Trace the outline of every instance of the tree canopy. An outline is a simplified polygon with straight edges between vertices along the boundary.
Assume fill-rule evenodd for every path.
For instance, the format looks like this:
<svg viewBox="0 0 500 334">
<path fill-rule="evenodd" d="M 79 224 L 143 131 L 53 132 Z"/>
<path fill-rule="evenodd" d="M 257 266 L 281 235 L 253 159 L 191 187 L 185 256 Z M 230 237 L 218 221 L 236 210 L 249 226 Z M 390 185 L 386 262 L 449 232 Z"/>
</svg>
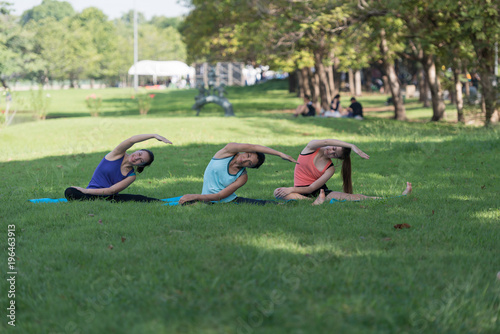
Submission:
<svg viewBox="0 0 500 334">
<path fill-rule="evenodd" d="M 181 28 L 190 60 L 233 60 L 271 65 L 274 69 L 296 70 L 312 67 L 316 70 L 300 80 L 305 85 L 309 81 L 316 87 L 318 98 L 324 107 L 328 105 L 331 95 L 340 88 L 335 86 L 328 70 L 333 65 L 336 71 L 356 71 L 370 66 L 379 68 L 387 78 L 395 108 L 395 118 L 403 120 L 405 116 L 401 88 L 418 73 L 401 73 L 403 62 L 415 64 L 409 67 L 418 70 L 432 96 L 433 122 L 443 118 L 445 109 L 442 82 L 447 71 L 460 74 L 475 73 L 480 77 L 487 123 L 491 120 L 497 107 L 498 86 L 494 87 L 493 61 L 495 44 L 500 40 L 500 1 L 410 0 L 359 0 L 355 1 L 327 0 L 307 1 L 285 0 L 268 1 L 260 0 L 216 0 L 212 1 L 192 0 L 192 10 L 186 18 Z M 456 86 L 450 86 L 456 100 L 459 95 Z"/>
<path fill-rule="evenodd" d="M 360 76 L 360 72 L 370 67 L 380 71 L 392 96 L 395 111 L 394 118 L 403 121 L 406 117 L 401 93 L 407 83 L 418 81 L 424 96 L 430 93 L 433 111 L 432 120 L 437 121 L 444 117 L 444 88 L 449 89 L 457 104 L 457 114 L 460 121 L 461 84 L 470 72 L 478 78 L 487 122 L 493 119 L 498 106 L 498 79 L 494 74 L 495 48 L 500 38 L 500 1 L 448 0 L 358 0 L 354 1 L 338 0 L 244 0 L 189 0 L 191 11 L 186 17 L 169 18 L 155 15 L 149 22 L 143 14 L 138 13 L 139 31 L 139 60 L 176 60 L 194 62 L 239 61 L 254 65 L 269 65 L 273 69 L 297 73 L 301 94 L 308 93 L 325 108 L 340 87 L 338 72 L 349 72 L 351 76 Z M 110 21 L 102 11 L 91 7 L 77 13 L 67 1 L 44 0 L 41 4 L 26 11 L 19 17 L 11 15 L 10 2 L 0 1 L 0 78 L 5 87 L 7 80 L 22 78 L 41 81 L 62 80 L 76 81 L 82 78 L 116 81 L 126 77 L 128 69 L 133 61 L 133 11 L 126 12 L 120 19 Z M 369 73 L 365 72 L 365 81 L 371 79 Z"/>
<path fill-rule="evenodd" d="M 11 15 L 9 2 L 0 1 L 0 77 L 3 87 L 10 80 L 26 79 L 41 82 L 56 80 L 69 80 L 71 85 L 75 85 L 79 79 L 94 79 L 105 80 L 111 83 L 127 77 L 127 71 L 133 63 L 133 11 L 130 11 L 117 20 L 110 20 L 100 9 L 93 7 L 86 8 L 81 12 L 76 12 L 68 1 L 44 0 L 41 4 L 26 11 L 19 17 Z M 138 13 L 139 23 L 139 57 L 144 60 L 186 60 L 186 49 L 180 33 L 177 29 L 182 22 L 183 18 L 169 18 L 157 16 L 148 21 L 142 13 Z"/>
</svg>

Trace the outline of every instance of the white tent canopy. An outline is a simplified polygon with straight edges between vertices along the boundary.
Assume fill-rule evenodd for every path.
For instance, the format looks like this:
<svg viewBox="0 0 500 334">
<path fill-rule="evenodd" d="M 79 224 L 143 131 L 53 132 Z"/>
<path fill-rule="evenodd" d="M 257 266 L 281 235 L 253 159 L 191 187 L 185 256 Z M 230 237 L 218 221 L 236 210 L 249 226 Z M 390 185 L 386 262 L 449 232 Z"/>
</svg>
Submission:
<svg viewBox="0 0 500 334">
<path fill-rule="evenodd" d="M 153 80 L 156 84 L 157 77 L 171 77 L 175 76 L 179 77 L 184 76 L 185 78 L 188 74 L 193 79 L 195 75 L 195 69 L 180 61 L 158 61 L 145 60 L 137 62 L 137 72 L 134 65 L 132 65 L 128 72 L 129 75 L 135 75 L 136 73 L 139 75 L 149 75 L 153 76 Z"/>
</svg>

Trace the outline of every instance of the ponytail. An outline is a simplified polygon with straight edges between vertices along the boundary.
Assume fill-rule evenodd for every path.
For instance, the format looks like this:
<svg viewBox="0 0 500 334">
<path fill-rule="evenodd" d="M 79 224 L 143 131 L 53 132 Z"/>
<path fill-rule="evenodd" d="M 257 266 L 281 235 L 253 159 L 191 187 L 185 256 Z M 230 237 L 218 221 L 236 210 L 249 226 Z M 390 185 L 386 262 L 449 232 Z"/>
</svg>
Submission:
<svg viewBox="0 0 500 334">
<path fill-rule="evenodd" d="M 343 181 L 343 191 L 344 193 L 353 194 L 352 180 L 351 173 L 351 161 L 350 157 L 351 149 L 349 148 L 343 148 L 343 154 L 342 165 L 341 174 Z"/>
</svg>

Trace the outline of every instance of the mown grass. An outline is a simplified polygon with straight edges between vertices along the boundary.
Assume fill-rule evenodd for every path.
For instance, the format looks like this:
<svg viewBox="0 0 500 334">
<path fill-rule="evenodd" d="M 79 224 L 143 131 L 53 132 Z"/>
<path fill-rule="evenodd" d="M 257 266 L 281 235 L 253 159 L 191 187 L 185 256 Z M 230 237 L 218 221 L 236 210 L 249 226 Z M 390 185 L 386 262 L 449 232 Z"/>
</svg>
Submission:
<svg viewBox="0 0 500 334">
<path fill-rule="evenodd" d="M 191 109 L 198 91 L 194 89 L 147 90 L 141 87 L 137 94 L 132 88 L 110 88 L 106 89 L 48 90 L 49 97 L 48 118 L 73 117 L 88 117 L 90 113 L 85 102 L 86 98 L 93 94 L 102 98 L 101 117 L 115 117 L 139 115 L 137 100 L 132 98 L 139 94 L 155 94 L 148 117 L 167 117 L 192 116 L 196 115 L 196 111 Z M 287 91 L 287 82 L 282 80 L 271 80 L 265 84 L 245 87 L 226 87 L 226 96 L 232 104 L 236 115 L 240 117 L 257 116 L 265 115 L 269 117 L 274 117 L 278 114 L 289 113 L 297 107 L 303 101 L 294 94 Z M 392 118 L 394 113 L 391 107 L 386 105 L 388 95 L 375 93 L 365 93 L 358 99 L 365 109 L 365 116 L 372 118 Z M 27 91 L 13 92 L 14 104 L 10 107 L 19 111 L 13 123 L 19 123 L 33 120 L 31 103 L 31 92 Z M 423 107 L 417 98 L 407 98 L 405 104 L 408 120 L 422 122 L 429 121 L 432 115 L 432 109 Z M 223 114 L 223 110 L 215 104 L 208 104 L 201 109 L 200 117 L 211 117 Z M 457 119 L 455 106 L 448 105 L 444 120 L 448 122 L 455 123 Z M 341 93 L 341 103 L 345 109 L 350 103 L 350 95 L 346 93 Z M 0 109 L 5 109 L 5 102 L 2 98 L 0 102 Z M 465 113 L 474 115 L 474 109 Z"/>
<path fill-rule="evenodd" d="M 69 117 L 15 125 L 0 131 L 0 177 L 2 268 L 7 272 L 7 225 L 16 225 L 16 328 L 23 333 L 490 333 L 498 333 L 500 304 L 499 255 L 500 225 L 498 161 L 500 150 L 498 129 L 477 129 L 443 123 L 404 123 L 367 116 L 366 120 L 289 118 L 289 114 L 263 111 L 270 102 L 268 95 L 256 89 L 238 97 L 249 110 L 244 116 L 225 118 L 219 109 L 197 118 L 172 109 L 143 117 L 124 111 L 122 116 L 110 111 L 106 117 Z M 203 172 L 211 156 L 227 142 L 250 142 L 270 146 L 296 157 L 307 142 L 315 138 L 336 138 L 355 143 L 371 156 L 370 160 L 353 159 L 354 192 L 384 196 L 384 200 L 334 204 L 315 207 L 306 202 L 260 207 L 245 205 L 196 205 L 185 207 L 172 207 L 156 204 L 94 202 L 32 205 L 26 199 L 41 197 L 61 197 L 67 185 L 85 186 L 101 157 L 129 135 L 156 132 L 173 141 L 172 147 L 149 141 L 136 146 L 154 149 L 156 160 L 126 192 L 164 198 L 201 191 Z M 271 199 L 274 188 L 292 185 L 293 165 L 270 155 L 260 170 L 249 170 L 249 182 L 238 192 L 239 196 Z M 286 93 L 271 92 L 274 111 L 281 100 L 297 102 Z M 413 195 L 397 198 L 407 181 L 413 182 Z M 338 172 L 327 184 L 334 190 L 342 188 Z M 7 308 L 7 281 L 1 283 L 3 310 Z M 192 101 L 184 101 L 173 92 L 169 98 L 189 107 Z M 394 224 L 408 223 L 412 228 L 400 230 Z M 5 314 L 0 329 L 9 328 Z"/>
</svg>

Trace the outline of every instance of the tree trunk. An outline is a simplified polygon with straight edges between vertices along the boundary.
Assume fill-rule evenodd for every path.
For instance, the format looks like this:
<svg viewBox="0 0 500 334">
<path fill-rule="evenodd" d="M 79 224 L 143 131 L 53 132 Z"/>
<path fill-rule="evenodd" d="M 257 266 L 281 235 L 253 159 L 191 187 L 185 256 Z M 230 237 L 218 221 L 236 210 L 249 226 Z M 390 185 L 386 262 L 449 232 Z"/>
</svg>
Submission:
<svg viewBox="0 0 500 334">
<path fill-rule="evenodd" d="M 369 68 L 365 68 L 364 70 L 363 68 L 363 74 L 365 79 L 364 82 L 364 87 L 365 91 L 370 92 L 372 92 L 371 85 L 372 87 L 372 82 L 371 73 Z"/>
<path fill-rule="evenodd" d="M 3 87 L 7 90 L 9 88 L 6 82 L 3 78 L 0 77 L 0 81 Z"/>
<path fill-rule="evenodd" d="M 485 126 L 489 126 L 492 122 L 496 122 L 496 117 L 493 119 L 497 106 L 496 93 L 495 88 L 493 85 L 494 76 L 493 73 L 493 69 L 490 73 L 487 69 L 481 68 L 484 66 L 480 64 L 479 72 L 480 78 L 481 94 L 484 100 L 484 110 L 486 119 L 485 120 Z"/>
<path fill-rule="evenodd" d="M 419 81 L 420 91 L 419 101 L 423 103 L 423 107 L 426 108 L 430 107 L 430 102 L 428 98 L 429 92 L 429 86 L 426 79 L 425 78 L 425 69 L 420 69 L 418 77 L 419 77 Z"/>
<path fill-rule="evenodd" d="M 290 74 L 288 78 L 288 84 L 289 93 L 295 93 L 297 90 L 298 74 L 296 69 L 295 71 Z"/>
<path fill-rule="evenodd" d="M 302 80 L 301 85 L 301 97 L 303 97 L 307 94 L 310 98 L 312 94 L 310 82 L 310 69 L 307 67 L 303 67 L 301 70 L 301 76 Z"/>
<path fill-rule="evenodd" d="M 498 117 L 495 115 L 497 106 L 498 106 L 495 87 L 493 85 L 493 81 L 495 80 L 494 73 L 494 52 L 493 45 L 489 46 L 474 47 L 475 49 L 479 65 L 479 69 L 478 70 L 480 77 L 481 94 L 484 102 L 484 109 L 486 118 L 485 121 L 485 126 L 489 126 L 492 122 L 496 122 Z"/>
<path fill-rule="evenodd" d="M 401 94 L 401 90 L 393 62 L 390 60 L 389 53 L 390 51 L 386 39 L 385 35 L 385 31 L 383 28 L 381 31 L 381 41 L 379 45 L 382 57 L 384 70 L 386 73 L 389 84 L 389 88 L 392 96 L 392 100 L 394 107 L 395 114 L 394 115 L 394 119 L 399 120 L 407 120 L 405 108 Z"/>
<path fill-rule="evenodd" d="M 419 100 L 420 102 L 424 102 L 426 99 L 426 93 L 427 95 L 426 87 L 424 70 L 423 69 L 419 69 L 418 72 L 418 76 L 419 96 Z"/>
<path fill-rule="evenodd" d="M 382 75 L 383 86 L 383 90 L 382 93 L 387 94 L 391 93 L 390 92 L 390 88 L 389 81 L 387 75 Z"/>
<path fill-rule="evenodd" d="M 456 88 L 454 85 L 451 90 L 451 92 L 449 92 L 450 104 L 451 105 L 456 105 L 457 101 L 456 103 L 456 93 L 455 95 L 454 91 Z"/>
<path fill-rule="evenodd" d="M 334 84 L 332 66 L 326 66 L 325 69 L 325 73 L 326 71 L 328 86 L 327 84 L 327 89 L 329 93 L 330 96 L 333 96 L 333 92 L 332 92 Z"/>
<path fill-rule="evenodd" d="M 401 90 L 397 76 L 394 66 L 384 61 L 384 69 L 387 74 L 389 85 L 390 92 L 392 97 L 392 101 L 394 106 L 395 115 L 394 113 L 394 119 L 403 121 L 407 119 L 406 112 L 401 93 Z"/>
<path fill-rule="evenodd" d="M 360 70 L 356 70 L 354 74 L 355 95 L 356 96 L 361 96 L 362 94 L 361 74 L 361 72 Z"/>
<path fill-rule="evenodd" d="M 429 55 L 424 53 L 423 58 L 423 64 L 426 74 L 426 80 L 429 86 L 431 93 L 432 104 L 433 114 L 431 121 L 438 121 L 443 119 L 445 110 L 445 104 L 443 98 L 443 94 L 438 75 L 437 74 L 436 67 L 433 55 Z"/>
<path fill-rule="evenodd" d="M 331 95 L 335 96 L 335 95 L 340 93 L 341 87 L 341 73 L 336 70 L 337 69 L 339 68 L 340 60 L 337 58 L 334 59 L 333 74 L 335 89 L 334 93 Z"/>
<path fill-rule="evenodd" d="M 316 106 L 317 106 L 320 96 L 320 82 L 318 74 L 316 70 L 313 74 L 311 71 L 309 71 L 311 76 L 312 89 L 311 92 L 312 93 L 311 100 L 315 105 Z"/>
<path fill-rule="evenodd" d="M 296 71 L 297 75 L 297 82 L 298 86 L 297 93 L 297 97 L 299 97 L 303 98 L 304 96 L 303 79 L 304 81 L 301 69 L 299 69 Z"/>
<path fill-rule="evenodd" d="M 456 103 L 457 113 L 457 121 L 461 123 L 464 123 L 465 119 L 464 120 L 463 107 L 462 85 L 462 84 L 460 80 L 460 69 L 457 67 L 453 69 L 454 77 L 454 99 Z"/>
<path fill-rule="evenodd" d="M 70 82 L 70 86 L 68 87 L 72 88 L 75 88 L 75 78 L 73 74 L 70 74 L 69 77 Z"/>
<path fill-rule="evenodd" d="M 318 75 L 319 93 L 319 99 L 321 103 L 321 108 L 324 110 L 330 110 L 329 105 L 331 100 L 331 97 L 329 89 L 328 80 L 323 62 L 324 54 L 323 50 L 320 48 L 314 51 L 315 67 L 316 71 L 314 72 Z"/>
<path fill-rule="evenodd" d="M 350 95 L 353 96 L 355 95 L 354 73 L 352 69 L 350 68 L 349 67 L 348 75 L 348 79 Z"/>
<path fill-rule="evenodd" d="M 329 87 L 330 95 L 332 98 L 336 93 L 334 75 L 334 66 L 335 65 L 331 65 L 327 67 L 327 71 Z M 335 64 L 335 58 L 333 50 L 331 50 L 328 56 L 332 64 Z"/>
<path fill-rule="evenodd" d="M 465 94 L 468 99 L 470 96 L 470 82 L 466 82 L 465 85 Z"/>
</svg>

